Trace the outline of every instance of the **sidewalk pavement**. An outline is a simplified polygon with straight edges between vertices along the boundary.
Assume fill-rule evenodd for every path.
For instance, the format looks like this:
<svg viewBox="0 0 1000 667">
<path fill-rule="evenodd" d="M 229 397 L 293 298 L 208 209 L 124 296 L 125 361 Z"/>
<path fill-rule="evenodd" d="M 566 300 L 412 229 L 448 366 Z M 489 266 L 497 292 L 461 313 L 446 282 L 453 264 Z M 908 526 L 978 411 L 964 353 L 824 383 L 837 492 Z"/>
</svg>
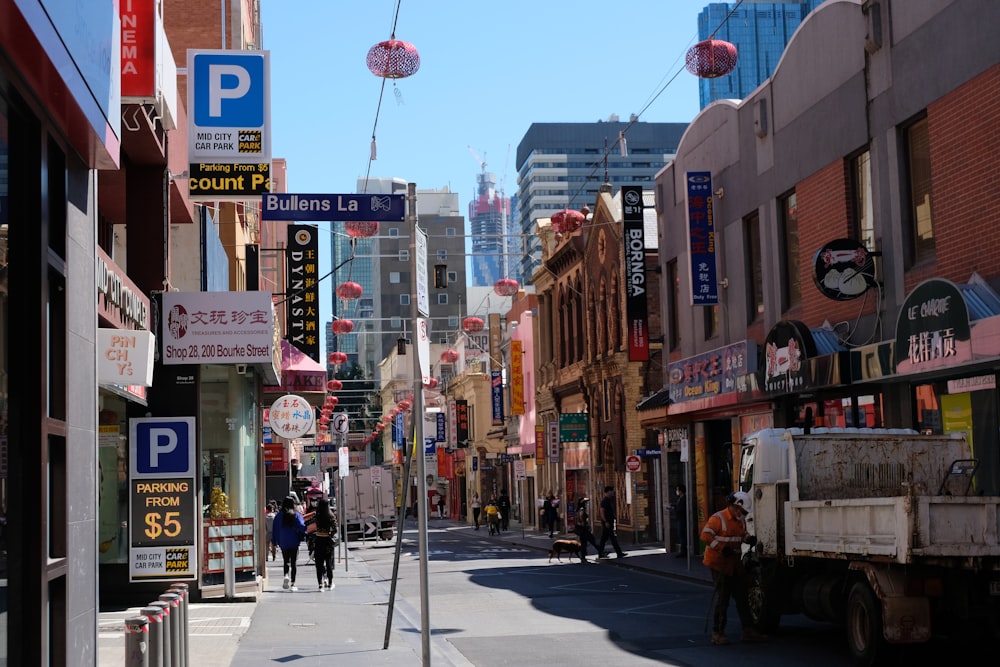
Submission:
<svg viewBox="0 0 1000 667">
<path fill-rule="evenodd" d="M 391 582 L 373 578 L 366 565 L 364 551 L 375 548 L 391 548 L 396 542 L 351 542 L 347 561 L 337 560 L 334 577 L 336 587 L 332 591 L 318 592 L 314 563 L 306 563 L 306 549 L 300 550 L 297 593 L 282 590 L 282 566 L 280 560 L 266 562 L 267 574 L 256 597 L 241 597 L 234 600 L 206 599 L 188 606 L 189 667 L 265 667 L 294 658 L 297 667 L 329 664 L 331 657 L 341 656 L 354 665 L 410 665 L 422 663 L 420 610 L 412 608 L 397 596 L 389 645 L 385 648 L 385 613 Z M 698 557 L 678 558 L 666 553 L 662 543 L 621 544 L 627 555 L 624 559 L 613 557 L 598 561 L 592 552 L 587 557 L 600 563 L 711 586 L 711 574 Z M 99 617 L 99 667 L 133 667 L 125 662 L 124 619 L 136 616 L 139 608 L 102 612 Z M 553 540 L 546 532 L 513 523 L 508 531 L 491 537 L 483 526 L 475 536 L 547 553 Z M 468 665 L 467 661 L 437 634 L 430 641 L 433 664 Z M 474 527 L 464 522 L 431 518 L 428 525 L 430 530 L 474 531 Z M 417 523 L 409 518 L 404 529 L 415 532 Z M 576 537 L 571 534 L 556 534 L 556 538 Z M 417 541 L 408 537 L 404 540 L 411 545 Z"/>
</svg>

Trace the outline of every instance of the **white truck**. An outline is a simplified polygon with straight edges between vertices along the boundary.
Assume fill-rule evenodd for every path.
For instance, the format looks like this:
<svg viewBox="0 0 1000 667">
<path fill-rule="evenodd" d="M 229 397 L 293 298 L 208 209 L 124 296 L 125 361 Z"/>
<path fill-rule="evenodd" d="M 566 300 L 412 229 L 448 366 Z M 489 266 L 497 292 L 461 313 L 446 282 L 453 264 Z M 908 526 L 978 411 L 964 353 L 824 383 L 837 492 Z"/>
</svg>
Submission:
<svg viewBox="0 0 1000 667">
<path fill-rule="evenodd" d="M 396 495 L 397 483 L 393 476 L 393 468 L 390 464 L 367 467 L 351 467 L 346 477 L 342 478 L 335 473 L 333 477 L 338 509 L 338 517 L 347 540 L 392 540 L 397 520 Z"/>
<path fill-rule="evenodd" d="M 810 432 L 799 429 L 768 429 L 747 436 L 740 447 L 739 486 L 754 499 L 748 529 L 758 542 L 745 555 L 752 612 L 762 631 L 774 632 L 782 614 L 803 614 L 813 619 L 844 624 L 851 653 L 860 664 L 877 665 L 891 644 L 927 642 L 933 633 L 976 632 L 971 636 L 1000 638 L 1000 497 L 977 495 L 975 473 L 978 465 L 963 435 L 922 435 L 907 430 L 815 429 Z"/>
</svg>

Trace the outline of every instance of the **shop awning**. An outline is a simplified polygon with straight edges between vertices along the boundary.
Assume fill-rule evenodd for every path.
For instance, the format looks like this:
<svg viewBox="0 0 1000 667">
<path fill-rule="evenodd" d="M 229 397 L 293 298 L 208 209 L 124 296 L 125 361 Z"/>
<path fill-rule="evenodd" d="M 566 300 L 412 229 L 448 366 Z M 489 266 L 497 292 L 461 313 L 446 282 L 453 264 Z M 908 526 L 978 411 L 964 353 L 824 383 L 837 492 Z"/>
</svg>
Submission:
<svg viewBox="0 0 1000 667">
<path fill-rule="evenodd" d="M 281 386 L 265 386 L 263 391 L 270 392 L 295 393 L 311 392 L 326 393 L 325 385 L 327 378 L 326 368 L 286 340 L 282 339 L 280 343 L 281 349 Z"/>
</svg>

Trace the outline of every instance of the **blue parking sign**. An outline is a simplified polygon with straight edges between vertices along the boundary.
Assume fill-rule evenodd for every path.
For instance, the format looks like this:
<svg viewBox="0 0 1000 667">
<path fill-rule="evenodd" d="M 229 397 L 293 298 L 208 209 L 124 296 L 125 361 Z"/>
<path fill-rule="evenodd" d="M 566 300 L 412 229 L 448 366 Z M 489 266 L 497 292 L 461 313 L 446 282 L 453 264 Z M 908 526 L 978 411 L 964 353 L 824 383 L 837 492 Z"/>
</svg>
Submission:
<svg viewBox="0 0 1000 667">
<path fill-rule="evenodd" d="M 194 476 L 194 469 L 196 440 L 195 433 L 195 417 L 173 417 L 169 418 L 130 419 L 130 474 L 132 478 L 153 477 Z"/>
<path fill-rule="evenodd" d="M 265 78 L 265 61 L 260 55 L 252 52 L 248 54 L 228 52 L 201 52 L 193 55 L 194 117 L 196 125 L 203 127 L 234 127 L 249 128 L 262 126 L 264 122 L 266 101 Z"/>
</svg>

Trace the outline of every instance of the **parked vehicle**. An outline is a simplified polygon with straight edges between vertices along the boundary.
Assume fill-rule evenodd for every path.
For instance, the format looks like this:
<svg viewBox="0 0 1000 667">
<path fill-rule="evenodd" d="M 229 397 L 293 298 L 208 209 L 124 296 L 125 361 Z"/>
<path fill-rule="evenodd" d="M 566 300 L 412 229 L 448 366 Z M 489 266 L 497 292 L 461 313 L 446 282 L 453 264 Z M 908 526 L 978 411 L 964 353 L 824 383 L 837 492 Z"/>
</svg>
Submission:
<svg viewBox="0 0 1000 667">
<path fill-rule="evenodd" d="M 332 478 L 334 482 L 338 502 L 343 502 L 342 511 L 338 512 L 338 517 L 345 531 L 347 540 L 359 540 L 374 539 L 388 540 L 393 538 L 397 517 L 397 483 L 393 476 L 393 469 L 391 465 L 351 468 L 346 478 L 342 478 L 335 473 Z"/>
<path fill-rule="evenodd" d="M 774 632 L 782 615 L 801 613 L 811 618 L 844 624 L 850 650 L 860 664 L 876 665 L 890 644 L 927 642 L 933 634 L 971 632 L 1000 639 L 1000 497 L 977 495 L 975 473 L 978 465 L 963 435 L 923 435 L 903 430 L 827 429 L 769 429 L 749 435 L 742 444 L 740 458 L 740 489 L 749 492 L 754 500 L 748 528 L 758 541 L 743 559 L 750 577 L 751 608 L 762 631 Z"/>
</svg>

